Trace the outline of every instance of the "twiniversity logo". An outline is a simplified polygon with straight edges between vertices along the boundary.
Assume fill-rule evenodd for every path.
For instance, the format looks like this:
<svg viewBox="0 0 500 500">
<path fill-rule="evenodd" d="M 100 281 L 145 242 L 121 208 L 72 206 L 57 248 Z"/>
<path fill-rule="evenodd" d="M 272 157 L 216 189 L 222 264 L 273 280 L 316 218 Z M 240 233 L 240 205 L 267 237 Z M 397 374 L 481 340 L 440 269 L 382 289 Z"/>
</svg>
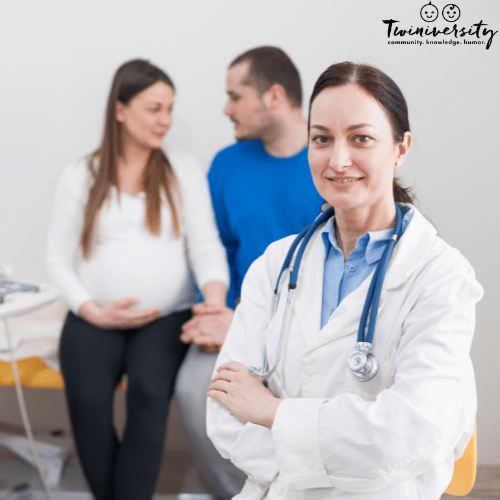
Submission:
<svg viewBox="0 0 500 500">
<path fill-rule="evenodd" d="M 473 24 L 469 27 L 461 27 L 455 22 L 461 17 L 461 9 L 455 4 L 446 4 L 441 11 L 441 15 L 444 20 L 449 23 L 454 23 L 453 26 L 447 25 L 440 29 L 437 25 L 421 27 L 400 28 L 398 20 L 390 19 L 382 21 L 388 26 L 387 31 L 387 35 L 389 39 L 388 44 L 396 45 L 441 45 L 445 44 L 450 45 L 486 45 L 487 50 L 491 47 L 494 35 L 499 32 L 486 27 L 489 25 L 482 20 Z M 440 12 L 437 6 L 430 2 L 420 8 L 420 16 L 423 21 L 428 23 L 432 23 L 439 19 Z M 444 39 L 447 35 L 451 39 Z M 414 37 L 409 40 L 408 37 Z"/>
</svg>

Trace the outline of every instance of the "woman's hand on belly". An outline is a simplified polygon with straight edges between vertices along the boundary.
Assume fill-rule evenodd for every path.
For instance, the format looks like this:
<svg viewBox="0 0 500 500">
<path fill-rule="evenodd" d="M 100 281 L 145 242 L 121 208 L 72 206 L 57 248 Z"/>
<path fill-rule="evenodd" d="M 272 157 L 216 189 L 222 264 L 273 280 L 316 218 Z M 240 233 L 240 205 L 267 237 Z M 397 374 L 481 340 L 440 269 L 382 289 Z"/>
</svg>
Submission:
<svg viewBox="0 0 500 500">
<path fill-rule="evenodd" d="M 93 325 L 103 329 L 121 329 L 138 328 L 156 319 L 160 316 L 160 311 L 156 308 L 152 308 L 144 310 L 129 310 L 129 308 L 139 302 L 139 298 L 128 298 L 112 302 L 102 307 L 92 300 L 89 300 L 83 303 L 78 312 L 79 316 Z"/>
</svg>

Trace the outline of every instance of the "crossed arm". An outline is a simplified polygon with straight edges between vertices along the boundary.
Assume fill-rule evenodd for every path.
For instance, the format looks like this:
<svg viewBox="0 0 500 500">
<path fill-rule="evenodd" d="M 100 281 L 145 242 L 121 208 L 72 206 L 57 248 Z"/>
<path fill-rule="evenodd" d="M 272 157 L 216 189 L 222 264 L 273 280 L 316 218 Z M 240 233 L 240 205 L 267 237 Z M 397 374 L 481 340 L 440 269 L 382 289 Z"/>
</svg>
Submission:
<svg viewBox="0 0 500 500">
<path fill-rule="evenodd" d="M 263 366 L 262 354 L 270 318 L 267 303 L 271 304 L 272 291 L 267 290 L 268 264 L 261 257 L 252 267 L 247 275 L 242 296 L 231 331 L 219 358 L 219 366 L 209 390 L 207 430 L 210 437 L 223 456 L 229 458 L 258 484 L 268 487 L 279 472 L 281 482 L 293 489 L 336 487 L 344 491 L 359 492 L 375 491 L 412 478 L 452 458 L 454 451 L 465 448 L 473 424 L 475 409 L 475 397 L 472 372 L 468 355 L 474 324 L 474 306 L 482 291 L 466 268 L 463 273 L 456 271 L 453 281 L 440 287 L 419 288 L 422 292 L 404 320 L 404 332 L 395 362 L 396 378 L 394 385 L 378 394 L 376 401 L 366 401 L 354 394 L 341 390 L 327 397 L 292 397 L 282 400 L 276 398 L 255 378 L 248 373 L 246 365 Z"/>
</svg>

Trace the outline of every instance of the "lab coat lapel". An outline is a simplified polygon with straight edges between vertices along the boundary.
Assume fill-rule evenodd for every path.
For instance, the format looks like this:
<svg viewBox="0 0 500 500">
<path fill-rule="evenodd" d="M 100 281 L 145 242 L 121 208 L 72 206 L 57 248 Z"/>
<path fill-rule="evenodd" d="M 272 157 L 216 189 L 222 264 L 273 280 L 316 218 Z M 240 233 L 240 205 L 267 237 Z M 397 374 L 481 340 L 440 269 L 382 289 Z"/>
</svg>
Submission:
<svg viewBox="0 0 500 500">
<path fill-rule="evenodd" d="M 334 312 L 325 326 L 321 330 L 322 295 L 325 253 L 324 244 L 321 237 L 321 232 L 325 229 L 323 224 L 318 229 L 308 245 L 304 254 L 299 274 L 297 286 L 292 302 L 300 327 L 309 348 L 314 348 L 320 345 L 345 336 L 357 331 L 362 311 L 373 273 L 354 291 L 345 298 Z M 387 295 L 387 290 L 399 287 L 414 273 L 425 257 L 435 239 L 436 231 L 433 227 L 415 208 L 415 212 L 411 222 L 393 252 L 384 282 L 379 305 L 379 314 L 384 307 Z"/>
<path fill-rule="evenodd" d="M 361 315 L 373 274 L 372 272 L 363 282 L 358 288 L 345 297 L 331 316 L 323 328 L 317 335 L 310 347 L 315 347 L 351 334 L 358 331 Z M 383 293 L 380 300 L 379 309 L 383 307 L 385 300 L 385 294 Z"/>
<path fill-rule="evenodd" d="M 350 334 L 357 330 L 362 310 L 371 279 L 371 275 L 353 292 L 346 297 L 332 315 L 322 330 L 321 326 L 322 299 L 325 250 L 321 235 L 325 225 L 321 225 L 311 240 L 304 253 L 299 273 L 296 291 L 292 300 L 292 304 L 302 332 L 309 348 L 316 347 L 322 344 Z M 380 306 L 383 306 L 385 294 L 382 294 Z"/>
<path fill-rule="evenodd" d="M 429 251 L 436 237 L 437 231 L 414 207 L 414 213 L 411 222 L 402 236 L 400 241 L 396 245 L 390 260 L 383 286 L 383 291 L 396 288 L 405 283 L 421 264 Z"/>
<path fill-rule="evenodd" d="M 436 232 L 435 228 L 414 208 L 414 214 L 411 222 L 402 237 L 400 242 L 395 246 L 384 281 L 379 304 L 378 315 L 382 312 L 386 304 L 387 291 L 398 287 L 405 283 L 420 266 L 435 240 Z M 357 289 L 343 299 L 339 306 L 333 313 L 328 322 L 315 338 L 309 345 L 312 348 L 358 331 L 361 315 L 373 274 L 372 272 Z"/>
</svg>

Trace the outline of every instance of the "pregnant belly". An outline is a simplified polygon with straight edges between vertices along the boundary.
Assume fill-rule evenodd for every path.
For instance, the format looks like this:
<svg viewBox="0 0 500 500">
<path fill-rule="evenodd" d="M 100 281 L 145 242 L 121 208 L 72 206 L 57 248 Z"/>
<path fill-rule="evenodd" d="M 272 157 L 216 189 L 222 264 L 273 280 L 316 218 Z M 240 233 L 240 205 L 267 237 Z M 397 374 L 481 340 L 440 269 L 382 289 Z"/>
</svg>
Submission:
<svg viewBox="0 0 500 500">
<path fill-rule="evenodd" d="M 131 308 L 137 310 L 156 307 L 164 314 L 191 306 L 196 297 L 194 284 L 187 261 L 182 240 L 168 243 L 159 239 L 143 243 L 111 243 L 98 246 L 90 261 L 83 261 L 78 272 L 85 286 L 100 305 L 135 296 L 140 302 Z"/>
</svg>

